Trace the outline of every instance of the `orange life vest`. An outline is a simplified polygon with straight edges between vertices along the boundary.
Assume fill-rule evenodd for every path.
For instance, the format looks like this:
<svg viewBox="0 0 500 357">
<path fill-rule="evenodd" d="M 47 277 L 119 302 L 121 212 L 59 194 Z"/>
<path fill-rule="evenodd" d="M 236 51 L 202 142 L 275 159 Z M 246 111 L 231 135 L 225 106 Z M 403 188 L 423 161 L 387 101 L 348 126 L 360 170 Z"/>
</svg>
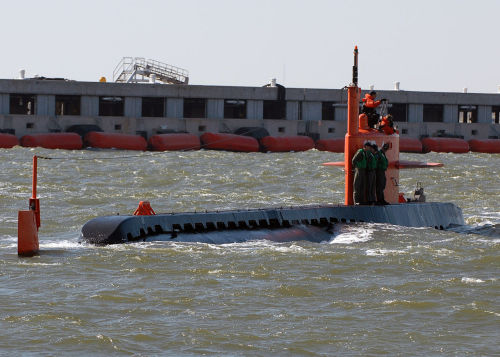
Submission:
<svg viewBox="0 0 500 357">
<path fill-rule="evenodd" d="M 379 106 L 381 102 L 382 101 L 375 101 L 373 97 L 373 96 L 368 93 L 367 93 L 363 99 L 362 100 L 364 104 L 365 107 L 370 108 L 375 108 Z"/>
</svg>

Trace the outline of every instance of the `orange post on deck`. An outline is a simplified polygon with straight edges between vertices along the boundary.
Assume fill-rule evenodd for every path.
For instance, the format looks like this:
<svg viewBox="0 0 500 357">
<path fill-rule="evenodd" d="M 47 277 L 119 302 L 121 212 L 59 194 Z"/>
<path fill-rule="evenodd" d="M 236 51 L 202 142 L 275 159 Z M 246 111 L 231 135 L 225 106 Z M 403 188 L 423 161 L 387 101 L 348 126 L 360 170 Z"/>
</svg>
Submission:
<svg viewBox="0 0 500 357">
<path fill-rule="evenodd" d="M 37 192 L 37 156 L 33 156 L 33 161 L 32 193 L 32 196 L 29 200 L 29 210 L 18 212 L 18 255 L 23 256 L 32 256 L 38 253 L 39 249 L 38 233 L 38 229 L 40 226 L 40 206 L 39 199 L 36 198 Z"/>
<path fill-rule="evenodd" d="M 156 214 L 152 208 L 149 201 L 140 201 L 138 207 L 134 212 L 134 215 L 156 215 Z"/>
</svg>

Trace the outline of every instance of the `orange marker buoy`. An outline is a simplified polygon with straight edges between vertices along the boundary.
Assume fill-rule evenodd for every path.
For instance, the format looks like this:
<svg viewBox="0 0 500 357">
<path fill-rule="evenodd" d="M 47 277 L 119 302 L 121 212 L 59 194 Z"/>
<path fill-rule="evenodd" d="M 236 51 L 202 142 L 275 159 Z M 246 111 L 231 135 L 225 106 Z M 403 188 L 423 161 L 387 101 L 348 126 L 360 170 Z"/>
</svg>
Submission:
<svg viewBox="0 0 500 357">
<path fill-rule="evenodd" d="M 134 215 L 156 215 L 156 214 L 150 205 L 150 202 L 148 201 L 140 201 L 139 204 L 138 208 L 134 211 Z"/>
<path fill-rule="evenodd" d="M 37 178 L 37 156 L 33 156 L 33 161 L 32 196 L 29 201 L 29 210 L 25 211 L 18 211 L 18 256 L 32 256 L 38 253 L 39 249 L 38 233 L 38 229 L 40 226 L 40 206 L 39 199 L 36 198 Z"/>
</svg>

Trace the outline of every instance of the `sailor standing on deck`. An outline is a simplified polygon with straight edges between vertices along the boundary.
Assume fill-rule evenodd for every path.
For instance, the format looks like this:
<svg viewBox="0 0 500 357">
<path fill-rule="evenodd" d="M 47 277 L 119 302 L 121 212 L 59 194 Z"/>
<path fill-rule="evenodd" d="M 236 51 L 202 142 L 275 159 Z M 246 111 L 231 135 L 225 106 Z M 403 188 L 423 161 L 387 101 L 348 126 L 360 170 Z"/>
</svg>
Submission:
<svg viewBox="0 0 500 357">
<path fill-rule="evenodd" d="M 376 189 L 377 205 L 384 205 L 389 204 L 384 197 L 384 192 L 386 184 L 386 171 L 388 167 L 388 160 L 386 156 L 386 152 L 389 148 L 389 144 L 384 142 L 381 148 L 375 155 L 377 160 L 376 177 Z"/>
<path fill-rule="evenodd" d="M 366 190 L 366 176 L 367 158 L 367 154 L 370 149 L 370 143 L 367 141 L 365 141 L 362 148 L 358 150 L 352 159 L 352 163 L 355 171 L 353 182 L 353 196 L 354 204 L 358 205 L 362 204 L 366 204 L 365 192 Z"/>
<path fill-rule="evenodd" d="M 374 154 L 379 150 L 375 142 L 371 142 L 369 147 L 369 151 L 367 153 L 367 158 L 366 181 L 366 198 L 367 204 L 372 205 L 376 204 L 376 178 L 377 160 Z"/>
</svg>

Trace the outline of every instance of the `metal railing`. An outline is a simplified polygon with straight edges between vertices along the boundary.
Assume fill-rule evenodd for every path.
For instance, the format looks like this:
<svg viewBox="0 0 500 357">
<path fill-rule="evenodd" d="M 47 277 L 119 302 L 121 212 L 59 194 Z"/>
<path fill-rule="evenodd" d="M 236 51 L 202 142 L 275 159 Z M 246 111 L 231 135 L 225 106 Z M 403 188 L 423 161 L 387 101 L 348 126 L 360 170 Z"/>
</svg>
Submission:
<svg viewBox="0 0 500 357">
<path fill-rule="evenodd" d="M 123 57 L 113 71 L 113 80 L 116 82 L 129 83 L 150 82 L 157 80 L 164 83 L 175 84 L 188 84 L 189 80 L 189 73 L 187 70 L 164 63 L 154 60 L 141 57 Z"/>
</svg>

